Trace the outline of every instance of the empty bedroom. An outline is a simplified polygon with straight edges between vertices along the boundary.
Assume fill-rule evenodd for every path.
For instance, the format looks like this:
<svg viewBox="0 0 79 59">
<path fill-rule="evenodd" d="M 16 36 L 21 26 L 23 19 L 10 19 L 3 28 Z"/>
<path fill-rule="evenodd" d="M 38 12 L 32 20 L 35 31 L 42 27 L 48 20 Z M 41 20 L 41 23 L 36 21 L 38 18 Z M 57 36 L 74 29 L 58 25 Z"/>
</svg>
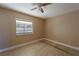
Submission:
<svg viewBox="0 0 79 59">
<path fill-rule="evenodd" d="M 0 3 L 0 56 L 79 56 L 79 3 Z"/>
</svg>

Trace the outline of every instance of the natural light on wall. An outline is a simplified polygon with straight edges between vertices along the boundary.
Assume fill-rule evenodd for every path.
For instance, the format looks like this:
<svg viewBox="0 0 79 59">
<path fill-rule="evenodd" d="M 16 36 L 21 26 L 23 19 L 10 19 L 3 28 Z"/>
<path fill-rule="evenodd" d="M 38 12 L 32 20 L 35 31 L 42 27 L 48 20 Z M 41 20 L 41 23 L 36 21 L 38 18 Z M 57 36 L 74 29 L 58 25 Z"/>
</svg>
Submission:
<svg viewBox="0 0 79 59">
<path fill-rule="evenodd" d="M 32 32 L 32 22 L 23 21 L 17 20 L 16 21 L 16 35 L 25 35 L 32 34 L 33 30 Z"/>
</svg>

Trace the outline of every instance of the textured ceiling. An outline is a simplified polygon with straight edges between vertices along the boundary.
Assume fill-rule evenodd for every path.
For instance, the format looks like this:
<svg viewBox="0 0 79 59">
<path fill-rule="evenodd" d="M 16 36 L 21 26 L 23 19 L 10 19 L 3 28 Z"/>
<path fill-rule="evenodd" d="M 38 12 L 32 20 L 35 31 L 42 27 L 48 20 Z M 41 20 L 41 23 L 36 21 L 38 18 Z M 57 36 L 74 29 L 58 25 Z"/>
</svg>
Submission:
<svg viewBox="0 0 79 59">
<path fill-rule="evenodd" d="M 43 13 L 42 13 L 38 10 L 37 9 L 32 11 L 29 9 L 32 9 L 34 7 L 30 4 L 32 3 L 0 3 L 0 7 L 6 8 L 17 11 L 27 14 L 38 17 L 42 18 L 46 18 L 45 19 L 49 17 L 52 17 L 64 14 L 65 13 L 72 12 L 70 11 L 78 10 L 79 8 L 79 4 L 77 3 L 54 3 L 50 5 L 48 5 L 45 9 L 44 7 L 45 12 Z"/>
</svg>

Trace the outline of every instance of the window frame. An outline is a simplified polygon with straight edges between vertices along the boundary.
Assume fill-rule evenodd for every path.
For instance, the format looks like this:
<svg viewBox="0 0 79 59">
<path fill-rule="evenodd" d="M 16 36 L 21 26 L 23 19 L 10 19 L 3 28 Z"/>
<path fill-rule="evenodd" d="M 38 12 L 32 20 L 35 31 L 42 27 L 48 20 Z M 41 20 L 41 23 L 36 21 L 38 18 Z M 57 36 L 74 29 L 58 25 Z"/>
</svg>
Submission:
<svg viewBox="0 0 79 59">
<path fill-rule="evenodd" d="M 16 36 L 23 36 L 21 35 L 25 36 L 23 35 L 29 35 L 33 34 L 33 22 L 31 21 L 23 21 L 23 18 L 22 20 L 18 19 L 16 19 Z M 18 21 L 25 22 L 24 25 L 24 29 L 22 33 L 17 33 L 17 23 Z M 29 30 L 25 31 L 25 28 L 26 30 L 25 26 L 26 24 L 26 27 L 29 26 L 27 24 L 30 23 L 31 27 L 31 32 L 27 31 Z M 22 22 L 21 26 L 23 24 Z M 18 28 L 19 28 L 19 27 L 18 26 Z M 27 29 L 28 29 L 29 28 L 27 28 Z M 24 33 L 23 34 L 23 32 L 24 32 Z M 25 32 L 26 32 L 26 33 L 25 34 Z"/>
</svg>

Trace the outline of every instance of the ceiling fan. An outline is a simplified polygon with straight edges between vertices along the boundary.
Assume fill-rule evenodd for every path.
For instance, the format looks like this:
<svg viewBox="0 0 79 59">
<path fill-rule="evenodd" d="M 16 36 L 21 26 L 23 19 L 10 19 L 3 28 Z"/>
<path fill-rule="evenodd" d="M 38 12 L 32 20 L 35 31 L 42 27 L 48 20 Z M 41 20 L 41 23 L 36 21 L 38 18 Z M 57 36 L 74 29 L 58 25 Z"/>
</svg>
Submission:
<svg viewBox="0 0 79 59">
<path fill-rule="evenodd" d="M 33 10 L 38 9 L 39 10 L 43 13 L 44 13 L 44 9 L 41 7 L 44 7 L 53 3 L 33 3 L 31 4 L 35 7 L 30 10 Z"/>
</svg>

